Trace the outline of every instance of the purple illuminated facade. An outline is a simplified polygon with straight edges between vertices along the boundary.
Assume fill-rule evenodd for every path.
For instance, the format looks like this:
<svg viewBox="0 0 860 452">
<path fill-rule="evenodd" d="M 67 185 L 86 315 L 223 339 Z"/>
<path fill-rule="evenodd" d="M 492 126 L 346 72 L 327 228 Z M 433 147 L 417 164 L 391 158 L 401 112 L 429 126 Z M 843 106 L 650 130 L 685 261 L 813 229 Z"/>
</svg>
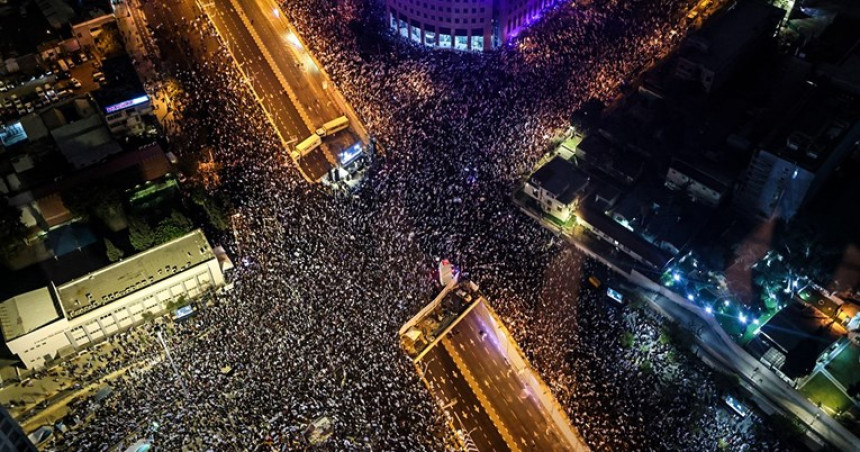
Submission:
<svg viewBox="0 0 860 452">
<path fill-rule="evenodd" d="M 403 37 L 427 46 L 460 50 L 483 51 L 494 48 L 514 37 L 526 26 L 535 21 L 544 9 L 553 5 L 558 0 L 386 0 L 387 19 L 392 30 Z"/>
</svg>

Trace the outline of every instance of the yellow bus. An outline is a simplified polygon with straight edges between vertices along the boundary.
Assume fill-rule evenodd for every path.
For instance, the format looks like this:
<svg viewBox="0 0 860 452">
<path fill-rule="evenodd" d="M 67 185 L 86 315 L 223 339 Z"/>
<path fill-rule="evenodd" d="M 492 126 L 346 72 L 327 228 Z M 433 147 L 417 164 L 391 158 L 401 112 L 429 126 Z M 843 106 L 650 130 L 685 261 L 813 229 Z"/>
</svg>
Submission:
<svg viewBox="0 0 860 452">
<path fill-rule="evenodd" d="M 320 137 L 328 136 L 345 129 L 349 126 L 349 119 L 345 116 L 341 116 L 333 120 L 327 122 L 320 127 L 316 130 L 316 134 Z"/>
<path fill-rule="evenodd" d="M 322 143 L 321 137 L 315 134 L 310 136 L 301 142 L 296 145 L 296 150 L 301 156 L 319 147 Z"/>
</svg>

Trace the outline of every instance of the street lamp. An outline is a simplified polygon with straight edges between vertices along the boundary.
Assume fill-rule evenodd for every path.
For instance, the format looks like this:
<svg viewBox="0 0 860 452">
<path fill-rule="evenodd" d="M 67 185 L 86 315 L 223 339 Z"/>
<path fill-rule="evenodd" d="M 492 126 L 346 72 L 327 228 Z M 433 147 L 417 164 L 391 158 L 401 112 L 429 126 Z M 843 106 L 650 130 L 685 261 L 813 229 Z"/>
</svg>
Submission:
<svg viewBox="0 0 860 452">
<path fill-rule="evenodd" d="M 163 337 L 162 332 L 162 328 L 160 326 L 156 326 L 156 334 L 164 350 L 166 357 L 170 364 L 174 372 L 176 377 L 179 381 L 181 385 L 185 398 L 187 399 L 191 398 L 184 380 L 181 375 L 178 368 L 173 360 L 168 347 Z"/>
</svg>

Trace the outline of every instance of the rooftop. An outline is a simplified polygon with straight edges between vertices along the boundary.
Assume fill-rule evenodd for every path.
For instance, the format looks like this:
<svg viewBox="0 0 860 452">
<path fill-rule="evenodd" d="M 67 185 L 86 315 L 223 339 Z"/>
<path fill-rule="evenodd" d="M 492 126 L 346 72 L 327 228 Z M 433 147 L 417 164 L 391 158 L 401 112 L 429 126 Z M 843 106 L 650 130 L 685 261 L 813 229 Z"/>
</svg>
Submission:
<svg viewBox="0 0 860 452">
<path fill-rule="evenodd" d="M 57 288 L 63 310 L 70 319 L 109 303 L 116 299 L 152 285 L 186 269 L 215 258 L 214 254 L 204 234 L 198 229 L 184 236 L 150 249 L 86 275 Z"/>
<path fill-rule="evenodd" d="M 849 135 L 857 135 L 856 129 L 860 119 L 860 111 L 856 106 L 856 100 L 847 96 L 820 89 L 815 91 L 784 114 L 778 126 L 762 144 L 764 149 L 814 172 L 828 159 L 828 155 Z"/>
<path fill-rule="evenodd" d="M 60 316 L 49 288 L 43 287 L 38 289 L 24 293 L 0 302 L 0 329 L 2 329 L 3 338 L 7 341 L 17 338 L 59 318 Z"/>
<path fill-rule="evenodd" d="M 60 38 L 60 35 L 45 18 L 36 2 L 27 2 L 23 5 L 11 6 L 0 9 L 0 36 L 4 37 L 0 41 L 0 59 L 15 57 L 36 53 L 40 44 Z"/>
<path fill-rule="evenodd" d="M 672 256 L 655 245 L 649 242 L 637 234 L 629 230 L 608 216 L 585 205 L 577 211 L 577 217 L 581 220 L 591 225 L 622 245 L 640 256 L 651 265 L 659 270 L 663 268 L 671 261 Z"/>
<path fill-rule="evenodd" d="M 555 156 L 552 160 L 541 167 L 531 177 L 529 182 L 533 185 L 538 186 L 553 194 L 559 202 L 566 204 L 570 203 L 576 196 L 576 195 L 588 185 L 589 179 L 587 175 L 582 172 L 572 163 L 559 156 Z"/>
<path fill-rule="evenodd" d="M 785 363 L 780 370 L 791 378 L 795 378 L 807 375 L 811 372 L 820 353 L 834 342 L 839 337 L 828 325 L 831 319 L 814 309 L 798 304 L 793 304 L 779 312 L 760 328 L 761 332 L 748 346 L 755 354 L 760 355 L 773 346 L 786 355 Z"/>
<path fill-rule="evenodd" d="M 581 156 L 585 164 L 625 184 L 631 183 L 637 179 L 644 169 L 644 161 L 642 157 L 631 152 L 626 152 L 623 156 L 621 151 L 604 137 L 598 134 L 591 134 L 582 140 L 578 147 L 577 157 Z"/>
<path fill-rule="evenodd" d="M 699 165 L 694 165 L 683 160 L 673 159 L 671 166 L 691 179 L 719 193 L 723 193 L 729 189 L 730 183 L 725 181 L 718 175 L 711 173 L 705 168 Z"/>
<path fill-rule="evenodd" d="M 687 41 L 687 45 L 682 51 L 682 57 L 689 60 L 717 71 L 733 64 L 738 56 L 744 52 L 753 42 L 764 34 L 773 33 L 777 25 L 785 13 L 782 9 L 761 1 L 746 1 L 739 3 L 720 17 L 709 23 Z"/>
<path fill-rule="evenodd" d="M 148 96 L 130 59 L 127 55 L 117 56 L 103 61 L 102 71 L 105 75 L 105 83 L 98 89 L 90 93 L 103 110 L 115 105 L 141 97 Z"/>
</svg>

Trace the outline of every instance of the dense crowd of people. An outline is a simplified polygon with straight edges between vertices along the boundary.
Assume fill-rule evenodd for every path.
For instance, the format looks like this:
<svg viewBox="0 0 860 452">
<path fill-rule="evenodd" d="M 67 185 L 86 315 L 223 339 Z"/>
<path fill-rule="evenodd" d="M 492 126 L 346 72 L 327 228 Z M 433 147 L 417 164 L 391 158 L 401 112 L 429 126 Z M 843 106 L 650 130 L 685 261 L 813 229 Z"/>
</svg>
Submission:
<svg viewBox="0 0 860 452">
<path fill-rule="evenodd" d="M 662 321 L 643 311 L 610 307 L 600 295 L 581 286 L 584 277 L 604 270 L 555 238 L 513 207 L 509 196 L 520 175 L 534 163 L 575 106 L 591 97 L 610 102 L 636 73 L 676 44 L 683 32 L 674 29 L 687 2 L 680 0 L 595 1 L 587 6 L 563 4 L 550 13 L 518 42 L 487 55 L 429 51 L 385 35 L 385 20 L 379 4 L 357 0 L 311 0 L 286 4 L 283 8 L 385 150 L 353 197 L 335 197 L 302 181 L 224 50 L 204 45 L 213 39 L 202 18 L 178 17 L 165 31 L 195 24 L 199 38 L 162 32 L 158 45 L 187 58 L 168 69 L 186 93 L 170 139 L 176 153 L 194 153 L 202 142 L 211 147 L 222 168 L 220 189 L 229 194 L 240 215 L 234 244 L 232 233 L 212 237 L 232 250 L 237 267 L 229 276 L 236 288 L 199 307 L 196 316 L 166 328 L 163 333 L 182 378 L 176 376 L 149 326 L 134 333 L 135 352 L 116 357 L 114 368 L 140 362 L 112 383 L 114 395 L 79 409 L 94 416 L 59 439 L 62 450 L 100 451 L 150 437 L 159 450 L 297 450 L 304 447 L 306 425 L 323 416 L 333 421 L 333 433 L 322 450 L 455 451 L 455 439 L 405 354 L 398 347 L 397 330 L 440 290 L 432 275 L 439 258 L 451 258 L 481 287 L 569 414 L 575 427 L 594 450 L 714 450 L 723 443 L 732 450 L 785 450 L 755 416 L 737 420 L 720 403 L 709 370 L 658 340 Z M 634 347 L 625 347 L 618 339 L 625 330 L 634 334 Z"/>
</svg>

